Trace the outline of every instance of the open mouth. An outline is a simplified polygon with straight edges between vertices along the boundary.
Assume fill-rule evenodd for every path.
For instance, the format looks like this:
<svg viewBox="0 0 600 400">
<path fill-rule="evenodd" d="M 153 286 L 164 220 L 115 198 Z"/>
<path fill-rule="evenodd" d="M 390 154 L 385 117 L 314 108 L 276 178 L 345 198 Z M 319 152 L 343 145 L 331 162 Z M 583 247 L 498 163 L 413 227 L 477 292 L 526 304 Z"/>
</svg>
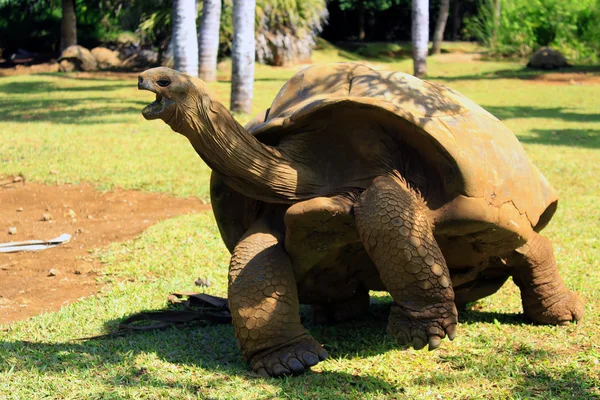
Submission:
<svg viewBox="0 0 600 400">
<path fill-rule="evenodd" d="M 163 112 L 166 107 L 163 101 L 163 96 L 156 94 L 156 100 L 144 108 L 142 111 L 143 116 L 147 119 L 154 119 L 159 118 L 161 113 Z"/>
<path fill-rule="evenodd" d="M 156 100 L 147 106 L 142 110 L 142 114 L 145 119 L 149 120 L 156 119 L 160 118 L 163 114 L 174 102 L 168 99 L 157 93 L 156 94 Z M 141 89 L 145 90 L 154 91 L 149 89 Z"/>
</svg>

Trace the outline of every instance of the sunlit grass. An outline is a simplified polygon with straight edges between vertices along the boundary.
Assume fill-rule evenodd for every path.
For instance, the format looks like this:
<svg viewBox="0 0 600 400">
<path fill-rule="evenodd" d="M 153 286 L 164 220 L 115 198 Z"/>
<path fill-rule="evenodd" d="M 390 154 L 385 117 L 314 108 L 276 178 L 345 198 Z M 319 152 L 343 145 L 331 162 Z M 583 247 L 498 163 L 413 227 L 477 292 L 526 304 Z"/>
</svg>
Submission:
<svg viewBox="0 0 600 400">
<path fill-rule="evenodd" d="M 331 327 L 309 326 L 311 333 L 327 347 L 331 357 L 303 376 L 278 380 L 255 378 L 242 361 L 230 326 L 182 328 L 83 342 L 70 339 L 101 333 L 130 312 L 164 307 L 166 295 L 175 290 L 195 290 L 193 282 L 196 277 L 207 277 L 213 284 L 207 291 L 218 296 L 226 293 L 227 254 L 210 213 L 184 216 L 157 224 L 138 239 L 95 252 L 105 266 L 101 279 L 106 288 L 98 295 L 51 313 L 0 328 L 0 383 L 0 399 L 240 398 L 340 399 L 345 398 L 406 399 L 459 398 L 482 399 L 529 398 L 563 398 L 590 399 L 600 397 L 600 346 L 596 337 L 600 319 L 600 113 L 600 86 L 550 85 L 510 77 L 520 74 L 520 64 L 476 61 L 455 63 L 434 57 L 429 60 L 429 75 L 460 91 L 504 120 L 522 141 L 528 154 L 558 191 L 561 197 L 559 210 L 544 234 L 554 242 L 557 259 L 568 287 L 578 290 L 587 301 L 585 323 L 561 328 L 523 324 L 517 288 L 510 282 L 497 294 L 476 303 L 471 311 L 462 314 L 458 339 L 434 352 L 400 350 L 385 332 L 386 296 L 378 292 L 371 316 L 355 323 Z M 30 180 L 51 183 L 88 181 L 103 189 L 122 187 L 206 198 L 209 172 L 187 142 L 161 122 L 146 122 L 138 112 L 153 96 L 136 90 L 135 75 L 128 79 L 81 79 L 69 74 L 0 77 L 0 176 L 21 173 Z M 254 113 L 266 108 L 283 83 L 300 67 L 276 68 L 257 66 Z M 331 47 L 315 53 L 315 62 L 361 60 L 361 56 Z M 372 65 L 411 72 L 411 61 L 368 60 Z M 226 80 L 210 85 L 216 96 L 228 105 L 230 84 Z M 226 76 L 228 66 L 225 62 L 221 73 Z"/>
</svg>

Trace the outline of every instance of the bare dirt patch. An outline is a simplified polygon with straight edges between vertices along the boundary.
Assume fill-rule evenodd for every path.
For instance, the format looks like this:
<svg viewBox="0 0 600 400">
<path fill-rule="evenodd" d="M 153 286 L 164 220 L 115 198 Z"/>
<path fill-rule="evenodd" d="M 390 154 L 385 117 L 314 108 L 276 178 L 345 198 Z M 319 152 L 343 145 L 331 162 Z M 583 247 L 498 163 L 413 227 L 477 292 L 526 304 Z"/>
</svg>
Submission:
<svg viewBox="0 0 600 400">
<path fill-rule="evenodd" d="M 14 67 L 8 68 L 0 68 L 0 77 L 5 76 L 9 76 L 29 74 L 40 73 L 45 73 L 58 72 L 58 63 L 54 62 L 50 62 L 46 63 L 38 64 L 28 66 L 24 65 L 19 65 Z"/>
<path fill-rule="evenodd" d="M 27 318 L 45 312 L 57 310 L 62 306 L 94 293 L 101 287 L 95 279 L 101 272 L 101 264 L 90 256 L 89 250 L 136 237 L 144 230 L 158 221 L 183 214 L 208 210 L 210 206 L 196 199 L 179 199 L 160 194 L 120 190 L 103 193 L 95 190 L 89 185 L 72 185 L 50 186 L 21 181 L 12 183 L 12 179 L 0 179 L 0 243 L 37 239 L 48 240 L 65 233 L 73 235 L 70 242 L 54 248 L 31 253 L 27 252 L 0 254 L 0 324 Z M 16 228 L 16 234 L 9 234 L 9 228 Z M 51 268 L 56 275 L 51 276 Z"/>
<path fill-rule="evenodd" d="M 0 77 L 8 76 L 25 75 L 43 73 L 58 73 L 58 63 L 54 62 L 31 65 L 19 65 L 14 67 L 4 68 L 0 68 Z M 95 71 L 91 72 L 76 72 L 64 73 L 65 77 L 81 79 L 82 78 L 101 79 L 105 78 L 110 79 L 136 79 L 140 72 L 114 71 Z"/>
</svg>

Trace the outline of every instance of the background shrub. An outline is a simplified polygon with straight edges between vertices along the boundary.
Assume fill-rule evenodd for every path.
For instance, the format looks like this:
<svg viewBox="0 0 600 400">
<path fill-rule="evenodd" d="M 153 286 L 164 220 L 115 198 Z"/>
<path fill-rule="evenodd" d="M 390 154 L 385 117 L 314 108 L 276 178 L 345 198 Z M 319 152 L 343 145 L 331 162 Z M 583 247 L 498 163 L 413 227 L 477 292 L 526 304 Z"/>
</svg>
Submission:
<svg viewBox="0 0 600 400">
<path fill-rule="evenodd" d="M 465 31 L 488 47 L 492 56 L 525 57 L 542 46 L 550 46 L 562 52 L 570 62 L 587 63 L 598 62 L 598 55 L 600 39 L 600 13 L 598 9 L 600 2 L 596 0 L 484 0 L 477 15 L 466 20 Z M 496 13 L 496 1 L 500 1 L 501 9 L 499 20 Z"/>
</svg>

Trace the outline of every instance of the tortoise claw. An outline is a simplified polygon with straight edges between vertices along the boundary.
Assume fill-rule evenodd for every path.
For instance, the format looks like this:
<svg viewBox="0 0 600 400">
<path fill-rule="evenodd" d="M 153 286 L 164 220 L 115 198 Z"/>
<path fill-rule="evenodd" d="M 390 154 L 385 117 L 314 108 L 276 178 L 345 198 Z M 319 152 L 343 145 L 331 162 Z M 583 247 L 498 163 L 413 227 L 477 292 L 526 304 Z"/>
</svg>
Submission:
<svg viewBox="0 0 600 400">
<path fill-rule="evenodd" d="M 409 317 L 405 315 L 402 308 L 397 306 L 392 308 L 388 325 L 388 332 L 394 336 L 400 345 L 411 346 L 416 350 L 422 349 L 428 345 L 428 350 L 435 350 L 440 346 L 443 338 L 447 336 L 451 340 L 455 339 L 458 319 L 456 308 L 453 303 L 441 303 L 433 306 L 429 306 L 421 312 L 415 312 Z"/>
<path fill-rule="evenodd" d="M 259 357 L 251 360 L 250 364 L 255 372 L 263 376 L 278 377 L 293 374 L 299 374 L 308 370 L 319 362 L 328 357 L 328 354 L 318 342 L 311 337 L 308 337 L 301 340 L 265 353 L 261 353 Z"/>
</svg>

